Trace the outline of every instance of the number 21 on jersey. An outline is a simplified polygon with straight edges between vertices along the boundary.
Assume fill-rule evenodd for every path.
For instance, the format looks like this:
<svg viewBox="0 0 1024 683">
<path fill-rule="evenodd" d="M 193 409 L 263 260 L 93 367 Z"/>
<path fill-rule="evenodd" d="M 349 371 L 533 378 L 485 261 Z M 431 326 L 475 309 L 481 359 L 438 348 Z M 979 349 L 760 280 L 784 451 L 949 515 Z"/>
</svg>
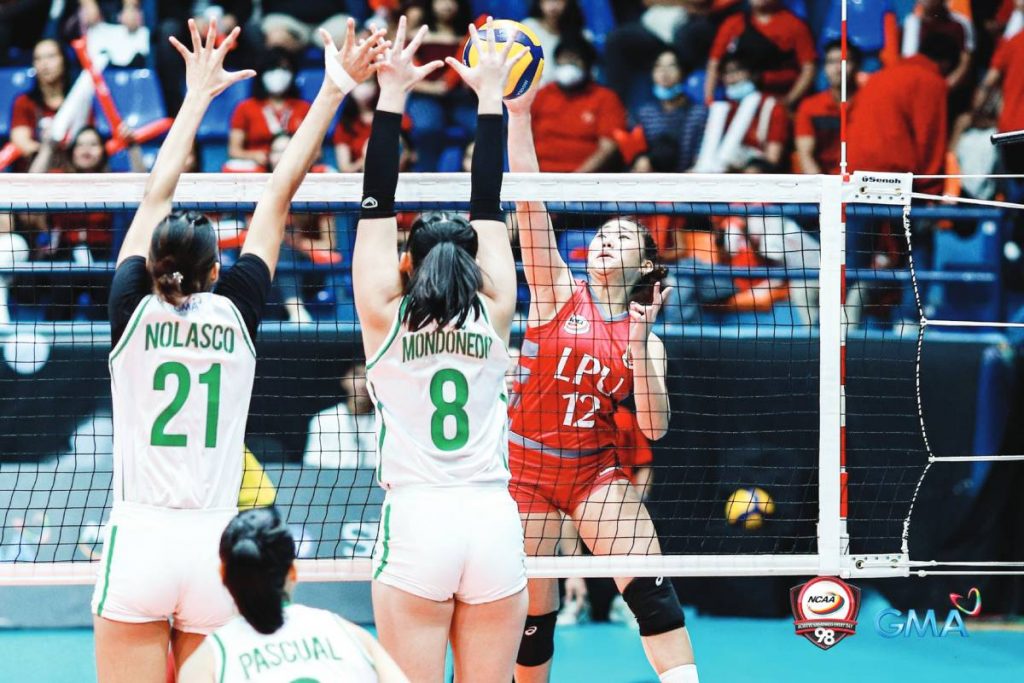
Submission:
<svg viewBox="0 0 1024 683">
<path fill-rule="evenodd" d="M 172 376 L 176 383 L 175 392 L 171 401 L 157 417 L 151 429 L 151 446 L 184 448 L 188 445 L 189 434 L 167 433 L 168 424 L 182 409 L 186 403 L 190 394 L 192 382 L 191 373 L 183 363 L 171 361 L 163 363 L 157 367 L 153 380 L 153 390 L 163 392 L 171 389 L 169 380 Z M 214 363 L 208 370 L 198 376 L 198 382 L 207 386 L 206 418 L 205 423 L 205 448 L 215 448 L 217 444 L 217 432 L 220 401 L 221 363 Z"/>
</svg>

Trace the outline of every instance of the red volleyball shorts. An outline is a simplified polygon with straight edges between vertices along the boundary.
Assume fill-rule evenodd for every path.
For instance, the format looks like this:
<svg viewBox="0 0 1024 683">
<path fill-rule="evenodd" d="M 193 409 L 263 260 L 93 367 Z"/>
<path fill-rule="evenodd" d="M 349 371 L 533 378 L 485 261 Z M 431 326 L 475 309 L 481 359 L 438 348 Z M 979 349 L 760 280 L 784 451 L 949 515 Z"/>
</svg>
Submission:
<svg viewBox="0 0 1024 683">
<path fill-rule="evenodd" d="M 615 449 L 611 448 L 594 455 L 576 458 L 568 458 L 544 454 L 510 442 L 509 447 L 509 464 L 511 472 L 510 493 L 518 505 L 520 514 L 538 514 L 556 510 L 570 515 L 598 489 L 614 481 L 631 479 L 619 465 Z"/>
</svg>

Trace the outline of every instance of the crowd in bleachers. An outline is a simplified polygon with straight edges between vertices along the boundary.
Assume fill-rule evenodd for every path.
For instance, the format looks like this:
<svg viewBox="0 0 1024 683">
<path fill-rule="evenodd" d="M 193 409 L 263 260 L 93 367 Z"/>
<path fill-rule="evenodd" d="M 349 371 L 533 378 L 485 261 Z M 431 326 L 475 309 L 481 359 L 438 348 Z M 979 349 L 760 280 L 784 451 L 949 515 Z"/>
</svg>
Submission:
<svg viewBox="0 0 1024 683">
<path fill-rule="evenodd" d="M 541 40 L 547 61 L 534 108 L 534 131 L 541 171 L 586 172 L 838 173 L 840 157 L 840 0 L 195 0 L 187 3 L 156 0 L 0 0 L 0 146 L 0 166 L 11 172 L 93 172 L 145 170 L 160 142 L 146 134 L 179 107 L 184 89 L 182 64 L 167 38 L 186 39 L 187 20 L 195 17 L 202 32 L 213 18 L 222 34 L 243 25 L 242 41 L 229 57 L 229 68 L 254 67 L 259 74 L 216 100 L 200 131 L 195 153 L 195 171 L 259 172 L 272 169 L 274 156 L 300 123 L 323 76 L 319 26 L 341 40 L 345 21 L 351 15 L 365 31 L 378 24 L 393 28 L 399 15 L 430 30 L 419 55 L 424 61 L 460 54 L 468 23 L 490 15 L 523 21 Z M 849 0 L 849 168 L 922 173 L 1023 171 L 1024 153 L 1009 146 L 1003 158 L 979 141 L 991 131 L 1024 129 L 1024 0 Z M 443 68 L 411 94 L 403 137 L 404 168 L 419 171 L 462 171 L 475 121 L 474 97 L 451 70 Z M 742 221 L 692 221 L 660 216 L 650 218 L 663 259 L 745 266 L 778 265 L 760 237 Z M 110 260 L 115 217 L 100 212 L 52 217 L 0 216 L 0 230 L 35 259 Z M 345 101 L 316 172 L 360 172 L 377 94 L 374 82 L 366 82 Z M 288 243 L 297 262 L 340 262 L 334 218 L 296 220 Z M 107 65 L 106 77 L 123 121 L 115 126 L 97 103 L 76 104 L 73 88 L 83 50 Z M 719 303 L 739 312 L 766 311 L 792 291 L 768 279 L 738 281 Z M 956 185 L 937 179 L 920 182 L 919 191 L 1021 199 L 1021 184 L 984 182 Z M 906 253 L 883 225 L 863 246 L 868 267 L 902 267 Z M 281 304 L 290 320 L 309 320 L 309 293 L 301 272 L 279 283 Z M 1009 220 L 1001 238 L 1016 245 L 1023 238 Z M 925 226 L 927 231 L 957 225 L 939 220 Z M 770 295 L 736 296 L 761 289 Z M 61 315 L 75 316 L 73 301 Z"/>
</svg>

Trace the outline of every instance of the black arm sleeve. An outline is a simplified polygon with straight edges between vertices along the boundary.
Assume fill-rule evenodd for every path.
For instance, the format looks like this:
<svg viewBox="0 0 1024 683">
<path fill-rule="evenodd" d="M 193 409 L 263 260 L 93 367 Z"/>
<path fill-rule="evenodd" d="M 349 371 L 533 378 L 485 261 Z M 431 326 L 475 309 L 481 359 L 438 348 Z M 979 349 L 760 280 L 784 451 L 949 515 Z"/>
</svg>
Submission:
<svg viewBox="0 0 1024 683">
<path fill-rule="evenodd" d="M 272 278 L 268 267 L 262 259 L 254 254 L 245 254 L 229 269 L 219 279 L 214 288 L 214 293 L 230 299 L 240 313 L 252 339 L 255 340 L 263 309 L 270 291 Z"/>
<path fill-rule="evenodd" d="M 500 197 L 503 175 L 504 153 L 504 120 L 502 114 L 484 114 L 478 116 L 478 121 L 471 170 L 471 187 L 470 218 L 503 222 L 505 217 L 500 204 Z"/>
<path fill-rule="evenodd" d="M 396 215 L 394 207 L 399 170 L 402 114 L 376 110 L 365 157 L 363 196 L 361 218 L 390 218 Z"/>
<path fill-rule="evenodd" d="M 111 347 L 116 346 L 126 329 L 130 319 L 138 305 L 152 290 L 152 281 L 146 265 L 146 258 L 139 256 L 126 258 L 117 268 L 112 282 L 108 304 L 108 312 L 111 329 Z"/>
</svg>

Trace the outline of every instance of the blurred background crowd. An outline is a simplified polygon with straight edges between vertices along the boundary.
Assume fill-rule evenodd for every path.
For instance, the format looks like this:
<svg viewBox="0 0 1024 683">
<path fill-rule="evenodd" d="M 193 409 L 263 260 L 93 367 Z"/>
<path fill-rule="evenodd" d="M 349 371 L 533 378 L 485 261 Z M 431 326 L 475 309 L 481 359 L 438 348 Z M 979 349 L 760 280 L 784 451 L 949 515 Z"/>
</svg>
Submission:
<svg viewBox="0 0 1024 683">
<path fill-rule="evenodd" d="M 242 41 L 229 57 L 229 68 L 255 68 L 259 75 L 218 97 L 202 126 L 192 159 L 191 171 L 248 173 L 270 171 L 322 82 L 322 49 L 316 29 L 322 26 L 340 41 L 349 16 L 365 31 L 380 24 L 393 30 L 399 15 L 430 30 L 419 55 L 424 61 L 462 54 L 467 25 L 488 16 L 520 20 L 540 38 L 547 60 L 532 116 L 542 172 L 838 173 L 840 156 L 840 0 L 194 0 L 0 0 L 0 155 L 5 171 L 80 173 L 147 170 L 161 141 L 140 132 L 174 114 L 183 99 L 185 71 L 167 37 L 187 40 L 187 20 L 195 17 L 202 32 L 214 17 L 222 35 L 242 25 Z M 849 168 L 921 174 L 1023 172 L 1024 154 L 1010 146 L 1001 157 L 987 140 L 992 131 L 1024 129 L 1024 0 L 849 0 Z M 86 269 L 73 286 L 40 293 L 37 280 L 0 274 L 0 319 L 88 319 L 107 275 L 89 281 L 89 265 L 109 263 L 126 216 L 101 212 L 0 215 L 0 271 L 22 261 L 69 261 Z M 1024 278 L 1018 274 L 1022 223 L 1006 213 L 962 213 L 941 205 L 914 225 L 919 269 L 988 272 L 995 280 L 994 289 L 948 297 L 949 287 L 935 290 L 932 305 L 970 307 L 952 313 L 993 320 L 1013 317 Z M 816 269 L 816 222 L 665 214 L 648 218 L 664 262 Z M 281 273 L 277 285 L 280 316 L 297 322 L 344 315 L 352 217 L 295 215 L 285 260 L 296 266 Z M 474 94 L 445 68 L 412 93 L 404 126 L 402 170 L 451 172 L 467 169 L 475 119 Z M 794 321 L 814 323 L 813 292 L 775 277 L 706 279 L 676 270 L 684 299 L 665 312 L 672 322 L 687 322 L 711 306 L 751 321 L 786 304 Z M 360 85 L 344 103 L 314 173 L 360 173 L 378 91 L 372 81 Z M 899 270 L 908 263 L 899 220 L 858 228 L 852 220 L 851 268 Z M 102 64 L 122 121 L 115 127 L 95 101 L 68 115 L 84 51 Z M 895 322 L 908 288 L 867 280 L 854 288 L 854 321 Z M 916 189 L 925 193 L 1020 200 L 1024 185 L 1010 179 L 920 179 Z M 566 256 L 572 262 L 596 219 L 556 217 Z M 220 215 L 224 251 L 229 254 L 246 216 Z M 998 305 L 980 309 L 976 301 L 994 296 Z"/>
</svg>

